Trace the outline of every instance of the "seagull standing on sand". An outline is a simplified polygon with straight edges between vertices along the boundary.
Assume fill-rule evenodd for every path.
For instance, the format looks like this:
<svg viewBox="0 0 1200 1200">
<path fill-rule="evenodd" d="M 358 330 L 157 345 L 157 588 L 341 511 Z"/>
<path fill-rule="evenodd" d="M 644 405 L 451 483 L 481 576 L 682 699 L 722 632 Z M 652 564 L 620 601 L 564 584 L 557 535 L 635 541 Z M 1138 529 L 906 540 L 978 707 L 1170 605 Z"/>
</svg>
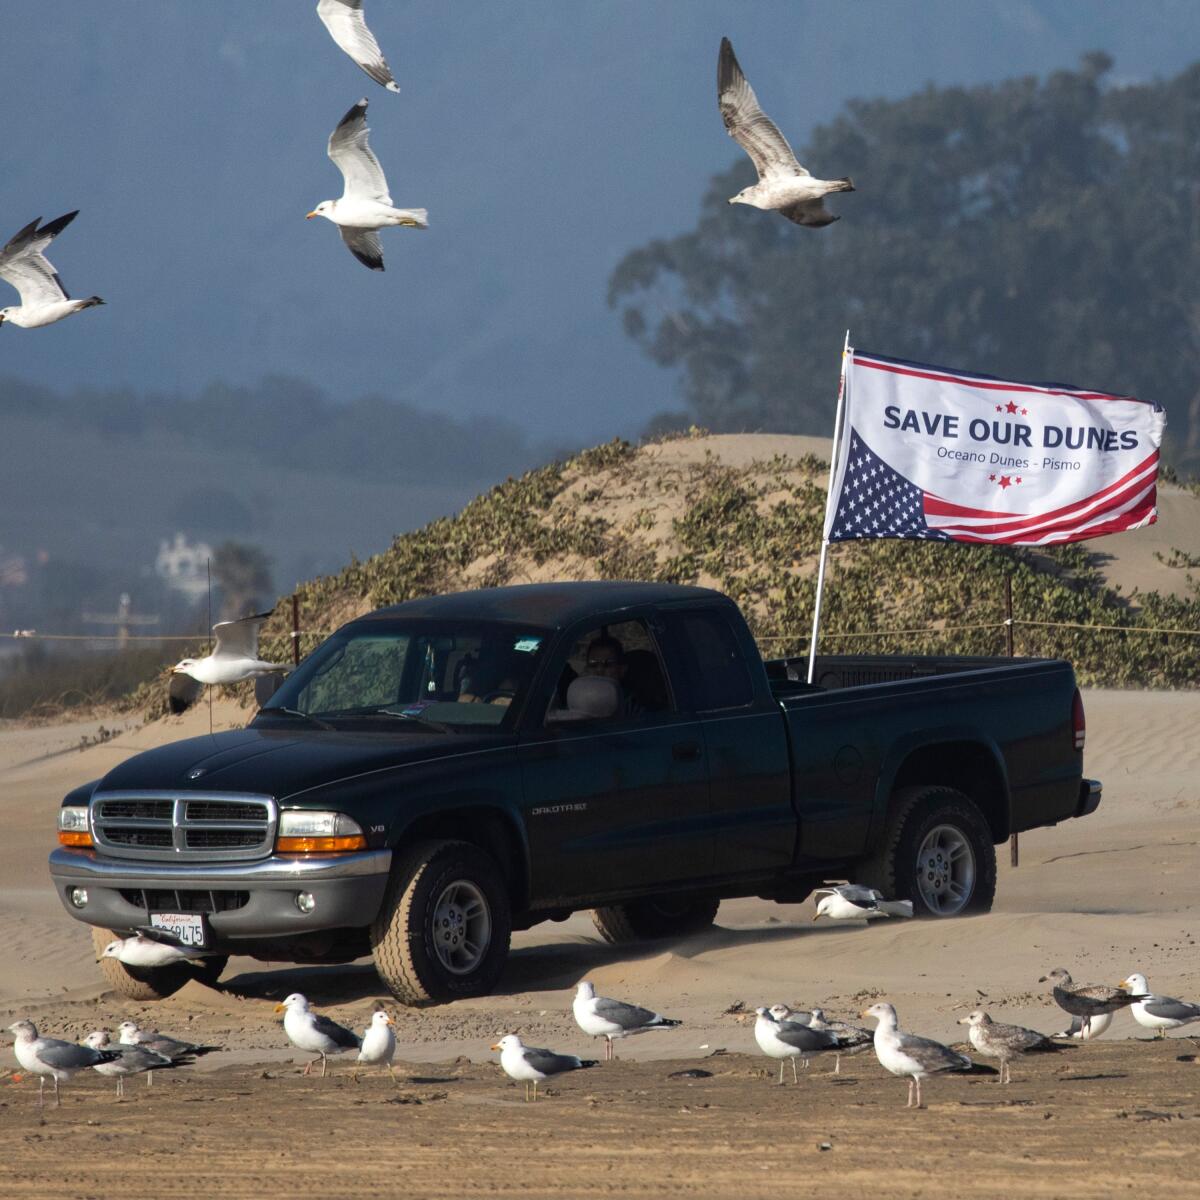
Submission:
<svg viewBox="0 0 1200 1200">
<path fill-rule="evenodd" d="M 788 142 L 771 119 L 762 111 L 755 94 L 742 72 L 728 37 L 721 41 L 717 75 L 719 108 L 727 131 L 751 158 L 758 175 L 758 182 L 729 199 L 730 204 L 745 204 L 764 210 L 777 212 L 799 225 L 820 228 L 840 219 L 823 208 L 823 198 L 826 194 L 856 190 L 849 177 L 828 181 L 814 178 L 797 160 Z"/>
<path fill-rule="evenodd" d="M 137 1047 L 153 1052 L 182 1065 L 191 1065 L 195 1058 L 223 1049 L 223 1047 L 197 1044 L 179 1040 L 152 1030 L 141 1030 L 134 1021 L 128 1020 L 118 1026 L 119 1047 Z M 146 1073 L 147 1087 L 153 1084 L 153 1073 Z"/>
<path fill-rule="evenodd" d="M 599 1065 L 596 1060 L 583 1060 L 576 1056 L 559 1054 L 550 1050 L 525 1046 L 517 1034 L 508 1034 L 490 1048 L 501 1053 L 500 1063 L 503 1070 L 513 1080 L 524 1083 L 526 1102 L 530 1099 L 530 1082 L 533 1086 L 532 1097 L 536 1102 L 538 1083 L 550 1077 L 576 1070 L 590 1068 Z"/>
<path fill-rule="evenodd" d="M 1055 1038 L 1069 1038 L 1077 1040 L 1093 1040 L 1099 1037 L 1107 1030 L 1113 1019 L 1111 1013 L 1101 1013 L 1090 1018 L 1090 1023 L 1086 1025 L 1083 1017 L 1073 1016 L 1067 1029 L 1054 1035 Z"/>
<path fill-rule="evenodd" d="M 1131 1007 L 1132 1016 L 1139 1025 L 1155 1031 L 1157 1037 L 1165 1037 L 1169 1031 L 1200 1019 L 1200 1005 L 1151 993 L 1145 975 L 1135 972 L 1119 985 L 1122 989 L 1142 996 Z"/>
<path fill-rule="evenodd" d="M 838 1047 L 835 1053 L 835 1065 L 834 1074 L 840 1074 L 840 1056 L 845 1055 L 852 1056 L 863 1052 L 873 1046 L 874 1036 L 871 1030 L 840 1021 L 828 1021 L 822 1009 L 818 1008 L 812 1010 L 809 1025 L 813 1029 L 834 1034 L 838 1039 Z M 771 1011 L 775 1014 L 775 1006 Z"/>
<path fill-rule="evenodd" d="M 813 922 L 823 915 L 833 920 L 869 919 L 885 917 L 913 917 L 913 902 L 908 900 L 888 901 L 878 890 L 857 884 L 844 884 L 826 888 L 817 889 L 813 894 L 818 900 Z"/>
<path fill-rule="evenodd" d="M 319 0 L 316 12 L 336 44 L 372 79 L 392 92 L 399 92 L 399 88 L 375 38 L 365 22 L 362 0 Z"/>
<path fill-rule="evenodd" d="M 198 699 L 205 685 L 230 685 L 261 675 L 292 670 L 288 665 L 264 661 L 259 658 L 258 639 L 262 626 L 271 615 L 270 611 L 234 620 L 220 622 L 211 627 L 216 641 L 213 651 L 202 659 L 185 658 L 171 668 L 172 676 L 170 688 L 171 710 L 177 713 L 185 710 Z"/>
<path fill-rule="evenodd" d="M 322 1062 L 322 1079 L 327 1074 L 327 1055 L 360 1048 L 361 1041 L 357 1035 L 323 1015 L 315 1013 L 310 1009 L 308 1000 L 301 994 L 295 992 L 274 1007 L 276 1012 L 285 1012 L 283 1025 L 289 1039 L 302 1050 L 319 1055 Z M 306 1064 L 303 1074 L 308 1076 L 316 1057 Z"/>
<path fill-rule="evenodd" d="M 23 1019 L 8 1027 L 15 1037 L 14 1052 L 18 1062 L 24 1070 L 39 1076 L 39 1107 L 44 1107 L 44 1083 L 47 1076 L 53 1078 L 55 1106 L 60 1106 L 59 1084 L 80 1071 L 114 1060 L 118 1055 L 111 1051 L 100 1050 L 53 1038 L 40 1037 L 34 1023 Z"/>
<path fill-rule="evenodd" d="M 372 270 L 384 271 L 379 229 L 391 226 L 428 228 L 427 209 L 399 209 L 394 207 L 382 167 L 369 145 L 366 117 L 368 103 L 365 97 L 347 112 L 328 139 L 328 155 L 344 176 L 344 193 L 340 199 L 323 201 L 307 214 L 308 219 L 321 215 L 336 225 L 346 246 L 359 261 Z"/>
<path fill-rule="evenodd" d="M 909 1077 L 909 1093 L 906 1107 L 913 1107 L 914 1087 L 917 1108 L 924 1107 L 921 1092 L 921 1081 L 931 1075 L 948 1072 L 962 1073 L 995 1074 L 994 1068 L 977 1066 L 971 1059 L 938 1042 L 900 1031 L 896 1011 L 890 1003 L 875 1003 L 859 1015 L 878 1021 L 874 1034 L 874 1046 L 878 1062 L 893 1075 Z"/>
<path fill-rule="evenodd" d="M 23 303 L 0 309 L 0 326 L 6 321 L 21 328 L 35 328 L 50 325 L 84 309 L 106 303 L 97 295 L 80 300 L 72 300 L 64 288 L 58 273 L 43 253 L 50 243 L 77 215 L 78 209 L 60 217 L 39 228 L 40 217 L 35 219 L 15 234 L 0 251 L 0 276 L 17 290 Z"/>
<path fill-rule="evenodd" d="M 158 968 L 185 961 L 193 961 L 207 957 L 206 952 L 185 945 L 169 938 L 163 939 L 140 932 L 135 935 L 121 939 L 116 939 L 107 944 L 101 954 L 100 958 L 115 958 L 126 965 L 144 968 Z"/>
<path fill-rule="evenodd" d="M 1011 1082 L 1011 1060 L 1029 1052 L 1057 1052 L 1074 1047 L 1061 1047 L 1039 1032 L 1025 1027 L 995 1022 L 984 1010 L 975 1010 L 957 1023 L 968 1025 L 969 1042 L 980 1054 L 1000 1059 L 1000 1084 Z"/>
<path fill-rule="evenodd" d="M 1073 1016 L 1083 1018 L 1083 1030 L 1089 1030 L 1092 1018 L 1100 1014 L 1113 1013 L 1124 1007 L 1128 1007 L 1144 997 L 1140 994 L 1131 994 L 1116 986 L 1075 984 L 1066 968 L 1059 967 L 1052 970 L 1045 976 L 1039 978 L 1039 982 L 1052 982 L 1052 996 L 1060 1007 Z"/>
<path fill-rule="evenodd" d="M 392 1020 L 386 1012 L 379 1010 L 374 1013 L 370 1025 L 365 1029 L 356 1063 L 367 1066 L 382 1065 L 386 1067 L 390 1076 L 396 1082 L 395 1072 L 392 1065 L 396 1046 Z"/>
<path fill-rule="evenodd" d="M 613 1040 L 657 1029 L 675 1028 L 682 1024 L 680 1020 L 668 1018 L 645 1008 L 596 995 L 594 985 L 588 981 L 582 981 L 578 985 L 573 1004 L 573 1013 L 578 1026 L 591 1037 L 606 1037 L 605 1061 L 614 1058 Z"/>
<path fill-rule="evenodd" d="M 84 1040 L 85 1045 L 98 1050 L 110 1050 L 117 1056 L 108 1062 L 94 1064 L 93 1070 L 107 1077 L 115 1077 L 117 1082 L 117 1096 L 120 1100 L 124 1094 L 124 1081 L 127 1076 L 160 1069 L 167 1069 L 194 1064 L 194 1058 L 188 1057 L 171 1058 L 141 1045 L 111 1045 L 108 1032 L 100 1030 L 91 1032 Z"/>
<path fill-rule="evenodd" d="M 800 1058 L 807 1067 L 810 1055 L 838 1050 L 838 1043 L 834 1034 L 818 1031 L 797 1021 L 776 1018 L 771 1010 L 761 1006 L 755 1010 L 757 1019 L 754 1028 L 755 1040 L 763 1053 L 780 1061 L 778 1084 L 783 1085 L 784 1062 L 790 1059 L 792 1067 L 794 1082 L 798 1082 L 796 1060 Z"/>
</svg>

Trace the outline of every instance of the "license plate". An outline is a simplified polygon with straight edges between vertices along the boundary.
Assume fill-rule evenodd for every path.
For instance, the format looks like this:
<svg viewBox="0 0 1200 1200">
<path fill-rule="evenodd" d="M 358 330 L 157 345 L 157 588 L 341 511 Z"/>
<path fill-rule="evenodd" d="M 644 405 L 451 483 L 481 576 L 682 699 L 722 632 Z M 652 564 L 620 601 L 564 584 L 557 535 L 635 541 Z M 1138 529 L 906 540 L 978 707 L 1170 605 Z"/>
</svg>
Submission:
<svg viewBox="0 0 1200 1200">
<path fill-rule="evenodd" d="M 170 933 L 184 945 L 197 948 L 204 948 L 206 944 L 204 918 L 198 914 L 152 913 L 150 920 L 151 927 L 163 930 Z"/>
</svg>

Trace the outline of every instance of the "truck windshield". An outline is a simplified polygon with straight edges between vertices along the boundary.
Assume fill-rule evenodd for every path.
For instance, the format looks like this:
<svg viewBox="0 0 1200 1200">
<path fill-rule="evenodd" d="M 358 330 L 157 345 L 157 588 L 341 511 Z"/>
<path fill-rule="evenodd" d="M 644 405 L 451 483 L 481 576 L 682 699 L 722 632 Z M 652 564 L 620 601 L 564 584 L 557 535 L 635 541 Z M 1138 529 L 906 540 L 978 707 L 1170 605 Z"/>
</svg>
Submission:
<svg viewBox="0 0 1200 1200">
<path fill-rule="evenodd" d="M 323 724 L 362 723 L 451 731 L 458 726 L 501 725 L 512 706 L 523 698 L 548 638 L 545 631 L 498 624 L 416 622 L 401 624 L 377 622 L 340 632 L 324 643 L 289 676 L 260 712 L 282 719 L 306 718 Z"/>
</svg>

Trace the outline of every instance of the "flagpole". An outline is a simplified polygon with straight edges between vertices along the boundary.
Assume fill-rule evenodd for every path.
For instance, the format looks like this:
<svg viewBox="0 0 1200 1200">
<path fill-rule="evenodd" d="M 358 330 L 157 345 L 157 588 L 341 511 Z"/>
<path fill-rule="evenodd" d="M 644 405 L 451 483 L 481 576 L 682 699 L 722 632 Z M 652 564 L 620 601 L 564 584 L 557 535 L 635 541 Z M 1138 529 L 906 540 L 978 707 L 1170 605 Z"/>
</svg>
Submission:
<svg viewBox="0 0 1200 1200">
<path fill-rule="evenodd" d="M 819 561 L 807 678 L 809 684 L 813 684 L 814 678 L 824 581 L 829 543 L 827 533 L 834 486 L 837 475 L 844 415 L 844 402 L 847 358 L 850 348 L 849 337 L 851 332 L 847 329 L 844 343 L 835 415 L 835 426 L 830 466 L 822 541 Z"/>
</svg>

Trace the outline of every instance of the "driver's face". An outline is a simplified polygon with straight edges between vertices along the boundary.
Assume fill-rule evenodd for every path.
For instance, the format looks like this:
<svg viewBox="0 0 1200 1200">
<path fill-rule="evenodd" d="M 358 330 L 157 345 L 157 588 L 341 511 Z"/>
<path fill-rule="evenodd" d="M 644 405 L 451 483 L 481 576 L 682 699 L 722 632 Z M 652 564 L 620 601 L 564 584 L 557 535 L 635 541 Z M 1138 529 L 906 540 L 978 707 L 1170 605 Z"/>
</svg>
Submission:
<svg viewBox="0 0 1200 1200">
<path fill-rule="evenodd" d="M 616 679 L 620 677 L 623 665 L 619 654 L 614 648 L 600 647 L 590 651 L 586 660 L 586 666 L 589 674 L 608 677 Z"/>
</svg>

